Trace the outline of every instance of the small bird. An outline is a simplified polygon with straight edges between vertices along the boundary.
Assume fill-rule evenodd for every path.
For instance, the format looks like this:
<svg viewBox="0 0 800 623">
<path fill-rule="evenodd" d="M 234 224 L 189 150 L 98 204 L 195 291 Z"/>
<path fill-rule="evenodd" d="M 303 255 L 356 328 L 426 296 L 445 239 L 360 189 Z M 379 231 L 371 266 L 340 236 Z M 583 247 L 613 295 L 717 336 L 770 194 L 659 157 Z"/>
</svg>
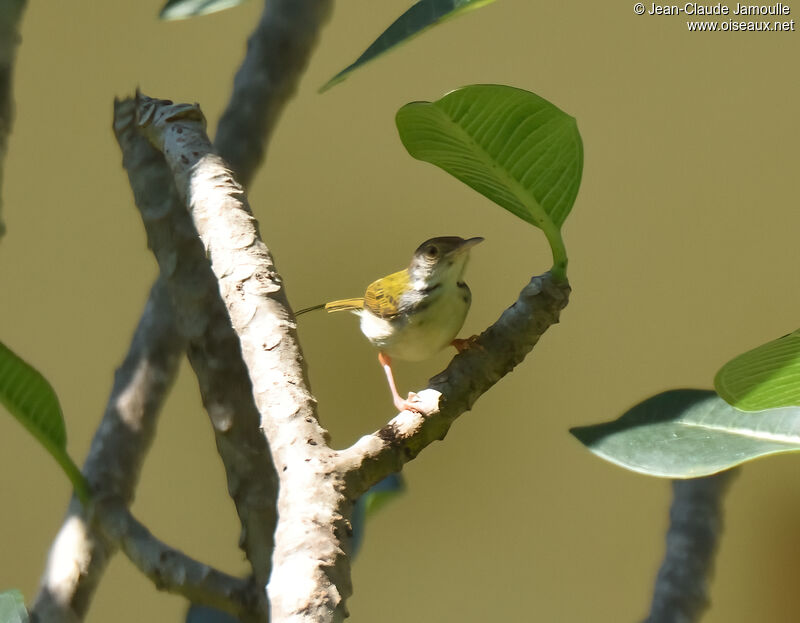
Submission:
<svg viewBox="0 0 800 623">
<path fill-rule="evenodd" d="M 408 267 L 377 280 L 369 285 L 363 297 L 338 300 L 300 310 L 296 315 L 323 308 L 328 312 L 351 311 L 360 316 L 360 330 L 379 350 L 378 360 L 384 369 L 396 408 L 400 411 L 406 410 L 419 411 L 415 403 L 416 395 L 411 392 L 405 400 L 398 395 L 391 368 L 392 358 L 410 361 L 419 361 L 429 358 L 446 346 L 453 345 L 460 351 L 469 346 L 469 341 L 455 339 L 464 322 L 471 303 L 471 291 L 462 279 L 471 248 L 482 241 L 482 236 L 465 239 L 455 236 L 447 236 L 428 239 L 416 249 Z"/>
</svg>

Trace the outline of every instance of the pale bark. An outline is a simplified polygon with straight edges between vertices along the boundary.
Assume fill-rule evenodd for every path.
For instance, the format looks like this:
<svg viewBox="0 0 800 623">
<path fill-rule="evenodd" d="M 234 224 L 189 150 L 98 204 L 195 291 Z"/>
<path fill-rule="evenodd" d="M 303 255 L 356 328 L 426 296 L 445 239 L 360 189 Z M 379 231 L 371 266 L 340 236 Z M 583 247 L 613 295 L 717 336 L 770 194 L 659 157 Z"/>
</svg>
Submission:
<svg viewBox="0 0 800 623">
<path fill-rule="evenodd" d="M 152 142 L 163 152 L 175 179 L 175 185 L 187 205 L 214 272 L 233 327 L 239 337 L 243 357 L 252 381 L 255 401 L 280 479 L 278 502 L 279 517 L 273 561 L 273 570 L 268 589 L 272 622 L 298 620 L 325 622 L 344 619 L 344 600 L 350 595 L 349 564 L 337 535 L 348 529 L 338 510 L 343 504 L 340 481 L 316 477 L 334 455 L 327 445 L 327 432 L 317 423 L 314 398 L 310 394 L 293 321 L 283 287 L 268 249 L 262 242 L 244 194 L 205 135 L 205 122 L 198 108 L 139 97 L 137 109 L 139 123 Z M 306 545 L 313 542 L 313 553 Z"/>
<path fill-rule="evenodd" d="M 198 379 L 199 390 L 213 427 L 217 447 L 226 470 L 229 491 L 238 512 L 242 527 L 240 544 L 251 563 L 257 583 L 264 587 L 268 579 L 276 519 L 277 478 L 263 434 L 259 431 L 259 417 L 252 398 L 252 387 L 242 360 L 238 339 L 232 329 L 214 277 L 191 220 L 176 195 L 170 173 L 161 154 L 135 131 L 132 102 L 116 103 L 114 129 L 124 155 L 123 164 L 128 173 L 136 204 L 141 213 L 148 237 L 173 302 L 178 330 L 187 338 L 189 359 Z"/>
</svg>

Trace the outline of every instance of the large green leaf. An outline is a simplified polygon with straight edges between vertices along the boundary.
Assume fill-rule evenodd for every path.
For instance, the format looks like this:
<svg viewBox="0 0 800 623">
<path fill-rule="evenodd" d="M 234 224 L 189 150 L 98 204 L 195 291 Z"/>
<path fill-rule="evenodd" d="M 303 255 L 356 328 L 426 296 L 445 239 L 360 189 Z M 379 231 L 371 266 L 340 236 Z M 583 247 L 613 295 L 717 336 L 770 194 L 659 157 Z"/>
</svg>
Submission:
<svg viewBox="0 0 800 623">
<path fill-rule="evenodd" d="M 159 17 L 164 20 L 175 20 L 184 19 L 221 11 L 236 6 L 245 2 L 247 0 L 169 0 L 159 13 Z"/>
<path fill-rule="evenodd" d="M 0 623 L 28 623 L 29 619 L 28 613 L 25 607 L 23 596 L 19 591 L 15 589 L 0 592 Z"/>
<path fill-rule="evenodd" d="M 566 255 L 560 230 L 576 199 L 582 174 L 583 160 L 582 142 L 575 119 L 541 97 L 525 90 L 501 85 L 472 85 L 451 92 L 435 102 L 416 102 L 405 105 L 397 112 L 396 121 L 402 142 L 412 156 L 438 166 L 527 222 L 543 230 L 553 250 L 554 270 L 563 274 L 566 269 Z"/>
<path fill-rule="evenodd" d="M 789 406 L 800 406 L 800 331 L 796 331 L 788 335 L 762 345 L 738 356 L 727 363 L 719 370 L 714 380 L 715 388 L 721 397 L 737 408 L 746 411 L 754 411 Z"/>
<path fill-rule="evenodd" d="M 420 0 L 393 22 L 354 62 L 338 73 L 319 89 L 320 93 L 343 81 L 351 72 L 401 44 L 406 42 L 433 26 L 449 19 L 494 2 L 494 0 Z"/>
<path fill-rule="evenodd" d="M 4 344 L 0 341 L 0 403 L 34 436 L 57 461 L 72 482 L 77 495 L 85 504 L 88 500 L 88 486 L 80 471 L 66 452 L 66 432 L 62 412 L 57 396 L 48 382 L 39 372 L 16 355 Z"/>
<path fill-rule="evenodd" d="M 734 408 L 710 390 L 681 389 L 668 391 L 654 396 L 635 406 L 615 421 L 571 429 L 571 433 L 598 456 L 633 471 L 655 476 L 674 478 L 691 478 L 713 474 L 765 455 L 800 451 L 800 408 L 791 407 L 755 412 L 744 412 Z"/>
</svg>

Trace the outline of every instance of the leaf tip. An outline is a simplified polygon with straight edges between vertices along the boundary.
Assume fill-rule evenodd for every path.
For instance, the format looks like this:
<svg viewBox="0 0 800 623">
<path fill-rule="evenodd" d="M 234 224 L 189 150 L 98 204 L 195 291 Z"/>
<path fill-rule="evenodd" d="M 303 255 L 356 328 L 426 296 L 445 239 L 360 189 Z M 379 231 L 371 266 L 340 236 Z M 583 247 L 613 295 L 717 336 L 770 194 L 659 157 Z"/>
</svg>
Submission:
<svg viewBox="0 0 800 623">
<path fill-rule="evenodd" d="M 334 76 L 317 89 L 317 93 L 321 94 L 331 89 L 332 87 L 337 85 L 345 80 L 347 76 L 341 72 Z"/>
</svg>

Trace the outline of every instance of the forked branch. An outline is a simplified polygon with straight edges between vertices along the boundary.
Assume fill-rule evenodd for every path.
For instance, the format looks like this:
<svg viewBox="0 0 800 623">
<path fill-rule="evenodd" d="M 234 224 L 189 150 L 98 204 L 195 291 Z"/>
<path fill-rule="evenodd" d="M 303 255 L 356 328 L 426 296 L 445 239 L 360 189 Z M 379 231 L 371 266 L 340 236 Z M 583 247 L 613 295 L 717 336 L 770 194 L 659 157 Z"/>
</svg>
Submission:
<svg viewBox="0 0 800 623">
<path fill-rule="evenodd" d="M 422 392 L 423 414 L 401 414 L 380 431 L 364 438 L 348 450 L 337 452 L 328 447 L 328 434 L 317 422 L 314 400 L 308 390 L 293 318 L 271 255 L 262 240 L 242 189 L 205 134 L 205 121 L 198 107 L 138 96 L 135 102 L 138 127 L 163 154 L 213 267 L 251 378 L 255 400 L 280 479 L 279 516 L 272 574 L 268 588 L 273 623 L 292 620 L 320 623 L 341 621 L 347 615 L 345 601 L 351 592 L 349 568 L 350 518 L 353 502 L 367 488 L 414 457 L 433 440 L 441 438 L 458 415 L 469 409 L 477 398 L 523 359 L 547 328 L 556 321 L 568 299 L 569 285 L 553 281 L 549 274 L 534 278 L 523 290 L 519 299 L 477 341 L 475 347 L 460 355 Z"/>
</svg>

